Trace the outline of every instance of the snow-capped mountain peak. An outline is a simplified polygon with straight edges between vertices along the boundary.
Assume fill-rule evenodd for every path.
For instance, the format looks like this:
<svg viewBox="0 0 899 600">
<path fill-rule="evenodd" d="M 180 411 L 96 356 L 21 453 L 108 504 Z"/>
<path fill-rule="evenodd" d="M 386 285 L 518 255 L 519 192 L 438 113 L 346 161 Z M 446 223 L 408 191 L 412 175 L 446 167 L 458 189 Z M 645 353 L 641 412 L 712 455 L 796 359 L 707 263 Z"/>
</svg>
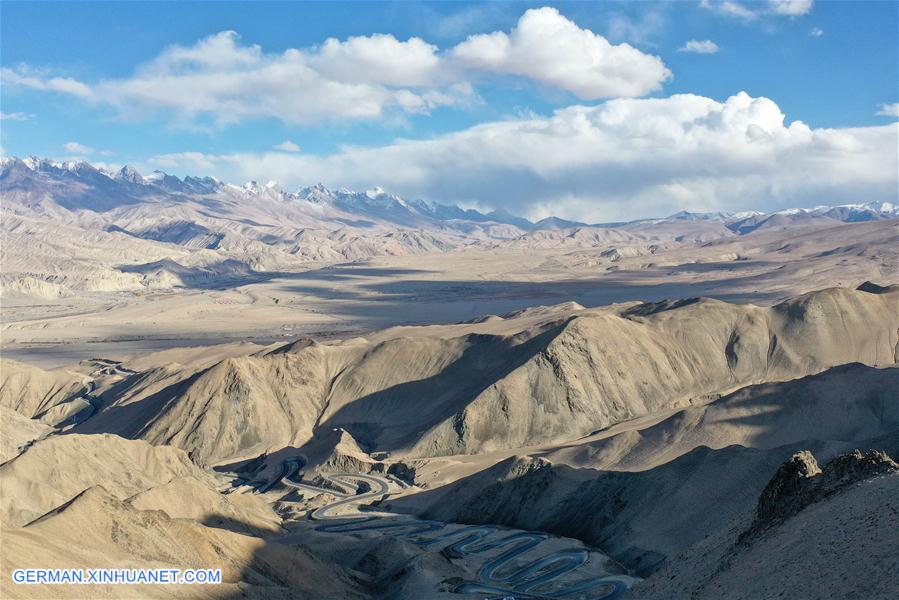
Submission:
<svg viewBox="0 0 899 600">
<path fill-rule="evenodd" d="M 179 177 L 157 170 L 144 177 L 130 164 L 113 173 L 99 169 L 86 162 L 60 162 L 32 156 L 27 158 L 3 157 L 0 178 L 6 190 L 12 185 L 19 189 L 51 191 L 55 201 L 67 209 L 101 212 L 122 206 L 164 201 L 176 205 L 201 199 L 206 202 L 251 198 L 271 214 L 311 211 L 315 220 L 331 219 L 343 226 L 347 223 L 368 224 L 378 223 L 413 228 L 470 226 L 464 223 L 490 223 L 514 226 L 520 230 L 566 229 L 598 225 L 550 217 L 534 223 L 501 210 L 486 213 L 421 199 L 407 200 L 380 187 L 373 187 L 363 192 L 344 189 L 332 190 L 320 183 L 288 193 L 276 182 L 249 181 L 241 186 L 223 183 L 211 177 Z M 899 217 L 899 206 L 894 202 L 876 201 L 864 203 L 784 209 L 773 212 L 746 211 L 731 214 L 720 212 L 680 212 L 663 219 L 645 219 L 631 223 L 657 223 L 683 221 L 719 222 L 738 235 L 759 229 L 806 223 L 814 219 L 830 219 L 843 222 L 872 221 Z M 76 178 L 84 185 L 71 187 L 72 178 Z M 597 224 L 605 227 L 628 225 L 621 223 Z"/>
<path fill-rule="evenodd" d="M 115 177 L 115 179 L 135 184 L 143 184 L 148 183 L 136 168 L 130 165 L 124 165 L 118 172 Z"/>
<path fill-rule="evenodd" d="M 765 214 L 760 211 L 753 211 L 742 211 L 731 214 L 730 217 L 732 219 L 743 219 Z"/>
</svg>

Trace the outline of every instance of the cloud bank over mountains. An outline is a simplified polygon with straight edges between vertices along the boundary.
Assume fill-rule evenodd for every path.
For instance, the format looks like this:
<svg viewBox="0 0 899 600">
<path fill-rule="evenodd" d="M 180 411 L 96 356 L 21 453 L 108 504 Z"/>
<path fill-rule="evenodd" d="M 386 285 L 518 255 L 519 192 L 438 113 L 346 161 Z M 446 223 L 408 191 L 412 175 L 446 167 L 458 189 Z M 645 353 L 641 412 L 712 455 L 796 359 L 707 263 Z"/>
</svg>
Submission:
<svg viewBox="0 0 899 600">
<path fill-rule="evenodd" d="M 672 75 L 661 60 L 624 43 L 616 45 L 589 30 L 581 28 L 551 7 L 527 10 L 511 31 L 474 35 L 444 52 L 417 36 L 404 41 L 385 34 L 351 37 L 343 41 L 331 38 L 318 46 L 267 54 L 260 45 L 245 45 L 236 31 L 224 31 L 208 36 L 191 46 L 171 45 L 150 61 L 138 67 L 130 77 L 89 82 L 45 75 L 26 66 L 2 69 L 3 84 L 68 94 L 94 104 L 108 105 L 131 119 L 163 112 L 184 126 L 211 124 L 218 127 L 254 119 L 275 118 L 290 124 L 312 123 L 324 119 L 353 119 L 378 118 L 388 111 L 410 114 L 426 113 L 440 106 L 458 105 L 478 100 L 474 82 L 489 75 L 514 76 L 570 92 L 583 99 L 641 96 L 658 89 Z"/>
<path fill-rule="evenodd" d="M 586 222 L 630 219 L 682 211 L 774 210 L 781 207 L 896 200 L 898 125 L 814 130 L 800 120 L 789 122 L 774 100 L 741 92 L 725 99 L 686 94 L 652 98 L 674 76 L 662 59 L 625 43 L 616 44 L 565 17 L 554 7 L 527 10 L 509 30 L 473 34 L 453 46 L 441 48 L 417 36 L 403 40 L 381 33 L 323 40 L 322 44 L 273 52 L 243 41 L 235 30 L 216 33 L 191 44 L 169 46 L 122 78 L 87 82 L 21 65 L 1 71 L 4 86 L 61 94 L 136 120 L 161 117 L 171 125 L 204 131 L 263 120 L 280 123 L 279 134 L 255 151 L 215 150 L 189 145 L 131 161 L 147 169 L 161 168 L 182 174 L 212 174 L 224 180 L 277 180 L 290 187 L 320 182 L 332 187 L 364 189 L 380 186 L 407 197 L 513 212 L 537 219 L 552 215 Z M 316 141 L 307 142 L 297 127 L 332 127 L 336 121 L 382 120 L 482 102 L 478 89 L 489 95 L 489 85 L 520 87 L 524 84 L 565 96 L 572 105 L 539 115 L 524 107 L 517 116 L 490 120 L 428 137 L 344 145 L 327 153 L 307 154 Z M 810 12 L 812 0 L 786 0 L 755 3 L 701 1 L 700 7 L 729 18 L 796 20 Z M 711 39 L 688 39 L 678 51 L 712 55 L 720 49 Z M 72 142 L 62 145 L 70 155 L 95 156 L 96 141 Z M 883 104 L 878 114 L 896 116 L 896 104 Z"/>
<path fill-rule="evenodd" d="M 560 109 L 551 115 L 492 122 L 426 140 L 402 140 L 380 147 L 351 147 L 326 157 L 282 152 L 220 154 L 186 153 L 155 156 L 148 161 L 148 168 L 172 168 L 187 172 L 209 172 L 226 179 L 273 179 L 292 187 L 318 180 L 332 187 L 346 186 L 364 189 L 378 184 L 404 196 L 506 209 L 537 219 L 550 215 L 596 221 L 636 218 L 685 210 L 777 209 L 787 204 L 807 205 L 895 199 L 898 125 L 845 129 L 812 129 L 799 120 L 788 123 L 775 101 L 741 92 L 722 102 L 688 93 L 664 98 L 610 100 L 595 106 L 578 105 Z"/>
</svg>

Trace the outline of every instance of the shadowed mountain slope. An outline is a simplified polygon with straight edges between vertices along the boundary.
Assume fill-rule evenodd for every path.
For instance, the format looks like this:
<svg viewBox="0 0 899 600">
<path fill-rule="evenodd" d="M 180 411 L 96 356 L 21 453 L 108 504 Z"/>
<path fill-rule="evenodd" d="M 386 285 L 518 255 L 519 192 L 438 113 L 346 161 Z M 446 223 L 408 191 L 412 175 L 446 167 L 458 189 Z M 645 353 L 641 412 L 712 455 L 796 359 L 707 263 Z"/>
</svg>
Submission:
<svg viewBox="0 0 899 600">
<path fill-rule="evenodd" d="M 388 338 L 376 343 L 361 340 L 331 344 L 307 343 L 233 356 L 210 366 L 170 365 L 142 371 L 97 392 L 104 401 L 97 414 L 75 428 L 81 432 L 112 432 L 161 444 L 173 444 L 190 452 L 195 460 L 215 464 L 247 458 L 288 446 L 302 447 L 319 427 L 346 429 L 366 451 L 387 451 L 413 457 L 476 453 L 570 439 L 643 415 L 709 401 L 724 392 L 748 385 L 800 377 L 852 361 L 883 367 L 894 364 L 899 324 L 899 287 L 882 294 L 836 288 L 808 294 L 768 308 L 699 299 L 674 303 L 630 304 L 594 309 L 561 308 L 536 320 L 528 313 L 504 319 L 442 328 L 442 334 Z"/>
</svg>

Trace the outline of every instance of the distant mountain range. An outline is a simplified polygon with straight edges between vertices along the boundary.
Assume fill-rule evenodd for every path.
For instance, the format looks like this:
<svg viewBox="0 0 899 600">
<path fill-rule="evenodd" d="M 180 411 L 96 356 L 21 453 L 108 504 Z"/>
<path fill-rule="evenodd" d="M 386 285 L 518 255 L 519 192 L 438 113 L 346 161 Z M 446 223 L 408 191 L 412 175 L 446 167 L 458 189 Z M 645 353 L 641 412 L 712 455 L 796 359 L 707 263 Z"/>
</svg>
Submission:
<svg viewBox="0 0 899 600">
<path fill-rule="evenodd" d="M 465 234 L 488 225 L 509 225 L 523 233 L 531 231 L 666 223 L 682 221 L 718 221 L 737 234 L 745 234 L 760 229 L 786 226 L 827 219 L 843 222 L 872 221 L 899 217 L 899 205 L 883 202 L 785 209 L 771 213 L 753 212 L 726 213 L 722 212 L 699 213 L 683 211 L 663 218 L 611 223 L 588 223 L 549 217 L 536 222 L 502 211 L 483 212 L 418 199 L 408 200 L 378 188 L 367 191 L 331 190 L 319 184 L 290 192 L 273 181 L 263 185 L 253 180 L 239 187 L 210 177 L 177 177 L 158 170 L 144 176 L 130 165 L 111 173 L 84 162 L 58 162 L 41 158 L 3 157 L 0 166 L 0 183 L 5 200 L 17 200 L 28 209 L 54 212 L 57 207 L 70 212 L 89 211 L 94 213 L 123 212 L 138 205 L 189 206 L 195 203 L 204 206 L 208 217 L 226 218 L 243 204 L 244 212 L 254 212 L 245 200 L 252 199 L 257 208 L 273 217 L 282 216 L 274 222 L 318 229 L 397 227 L 415 229 L 457 229 Z M 516 231 L 499 229 L 487 237 L 508 237 Z"/>
<path fill-rule="evenodd" d="M 899 214 L 895 205 L 880 203 L 784 210 L 773 213 L 678 213 L 665 218 L 616 223 L 591 224 L 551 217 L 535 222 L 501 211 L 487 212 L 419 200 L 409 200 L 377 188 L 364 192 L 328 189 L 320 184 L 289 192 L 276 183 L 232 185 L 210 177 L 178 177 L 157 171 L 144 176 L 130 165 L 111 173 L 84 162 L 58 162 L 36 158 L 3 158 L 0 164 L 0 199 L 3 270 L 0 274 L 0 295 L 51 299 L 78 294 L 131 292 L 178 287 L 223 287 L 323 265 L 378 257 L 442 253 L 463 249 L 573 252 L 596 249 L 596 255 L 576 259 L 613 264 L 627 257 L 648 256 L 674 248 L 707 244 L 760 231 L 896 218 Z"/>
<path fill-rule="evenodd" d="M 298 217 L 297 210 L 307 214 L 295 224 L 319 228 L 330 220 L 333 227 L 350 226 L 363 228 L 384 225 L 426 229 L 448 223 L 459 222 L 507 224 L 529 231 L 534 225 L 529 220 L 500 211 L 487 213 L 420 200 L 409 201 L 378 188 L 363 192 L 345 190 L 330 190 L 319 184 L 288 192 L 275 182 L 264 184 L 253 181 L 237 186 L 209 177 L 177 177 L 157 170 L 145 176 L 129 165 L 116 172 L 107 172 L 86 162 L 61 162 L 32 157 L 21 159 L 3 158 L 0 179 L 4 195 L 14 194 L 32 209 L 49 200 L 69 212 L 86 211 L 104 213 L 139 204 L 183 204 L 199 200 L 213 208 L 209 201 L 216 198 L 222 205 L 252 199 L 258 208 L 271 211 L 272 215 L 283 213 L 293 222 Z M 212 211 L 223 215 L 223 205 Z"/>
</svg>

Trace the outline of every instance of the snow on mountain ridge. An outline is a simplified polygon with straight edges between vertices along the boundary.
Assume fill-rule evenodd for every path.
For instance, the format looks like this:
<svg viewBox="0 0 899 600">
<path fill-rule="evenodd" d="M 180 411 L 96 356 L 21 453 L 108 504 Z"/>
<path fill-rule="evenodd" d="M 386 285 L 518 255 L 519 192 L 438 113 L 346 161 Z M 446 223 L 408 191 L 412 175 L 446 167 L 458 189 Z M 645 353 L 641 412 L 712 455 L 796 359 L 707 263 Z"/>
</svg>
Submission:
<svg viewBox="0 0 899 600">
<path fill-rule="evenodd" d="M 230 192 L 246 197 L 258 197 L 262 195 L 272 200 L 286 202 L 304 201 L 307 205 L 332 207 L 346 212 L 366 214 L 407 226 L 416 226 L 422 220 L 492 222 L 512 225 L 524 229 L 560 229 L 573 226 L 612 226 L 608 223 L 591 225 L 551 216 L 536 223 L 503 211 L 494 211 L 486 214 L 473 209 L 463 209 L 456 205 L 445 205 L 423 199 L 407 200 L 378 186 L 362 192 L 345 189 L 332 190 L 319 183 L 312 186 L 298 188 L 295 192 L 285 191 L 275 180 L 262 185 L 255 181 L 249 181 L 240 186 L 223 182 L 211 177 L 186 176 L 182 178 L 157 170 L 145 176 L 130 164 L 113 173 L 84 161 L 57 162 L 50 159 L 31 156 L 24 159 L 3 156 L 1 166 L 4 173 L 17 163 L 31 171 L 45 173 L 100 174 L 113 181 L 179 194 L 209 194 L 221 192 Z M 726 212 L 696 212 L 682 211 L 661 219 L 644 219 L 629 222 L 659 223 L 688 220 L 721 221 L 729 225 L 749 220 L 761 221 L 776 216 L 790 217 L 809 216 L 831 217 L 846 221 L 899 217 L 899 206 L 891 202 L 874 201 L 833 206 L 818 206 L 811 208 L 788 208 L 768 213 L 756 211 Z"/>
<path fill-rule="evenodd" d="M 130 182 L 143 184 L 148 183 L 136 168 L 130 165 L 124 165 L 117 173 L 116 177 L 121 180 Z"/>
<path fill-rule="evenodd" d="M 886 214 L 899 215 L 899 207 L 891 202 L 874 201 L 865 203 L 855 203 L 836 205 L 820 205 L 810 208 L 797 207 L 784 209 L 769 214 L 785 215 L 808 214 L 823 214 L 837 209 L 841 209 L 865 211 L 870 211 L 882 214 Z"/>
</svg>

